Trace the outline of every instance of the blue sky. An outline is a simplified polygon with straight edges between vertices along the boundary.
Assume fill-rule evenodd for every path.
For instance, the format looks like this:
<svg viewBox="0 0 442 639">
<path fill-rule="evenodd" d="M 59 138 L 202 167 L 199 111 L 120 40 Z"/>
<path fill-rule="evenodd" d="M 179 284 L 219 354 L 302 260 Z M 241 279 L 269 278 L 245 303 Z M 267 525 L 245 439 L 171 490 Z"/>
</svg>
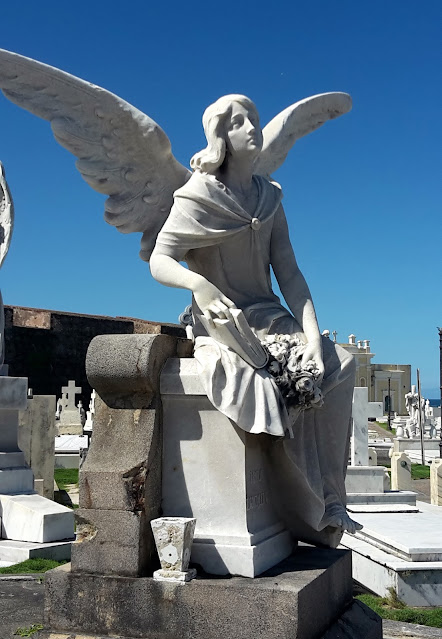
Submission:
<svg viewBox="0 0 442 639">
<path fill-rule="evenodd" d="M 338 330 L 338 341 L 345 341 L 351 332 L 359 339 L 369 339 L 378 363 L 408 363 L 421 369 L 423 389 L 432 396 L 439 385 L 439 343 L 436 327 L 442 324 L 441 291 L 441 201 L 442 3 L 438 0 L 413 1 L 401 0 L 286 2 L 174 2 L 52 2 L 35 3 L 28 0 L 2 6 L 2 37 L 0 46 L 56 66 L 113 91 L 157 120 L 170 138 L 175 156 L 186 166 L 194 152 L 205 146 L 200 117 L 205 107 L 224 93 L 244 93 L 256 101 L 263 125 L 287 105 L 310 95 L 339 89 L 353 96 L 353 111 L 298 142 L 275 177 L 283 186 L 285 207 L 297 259 L 310 286 L 322 329 Z M 103 221 L 103 196 L 92 191 L 75 170 L 73 157 L 54 141 L 49 125 L 0 97 L 0 154 L 15 201 L 16 223 L 11 248 L 0 277 L 4 303 L 84 313 L 138 317 L 173 322 L 190 300 L 189 292 L 165 288 L 151 279 L 148 266 L 138 258 L 139 235 L 122 235 Z"/>
</svg>

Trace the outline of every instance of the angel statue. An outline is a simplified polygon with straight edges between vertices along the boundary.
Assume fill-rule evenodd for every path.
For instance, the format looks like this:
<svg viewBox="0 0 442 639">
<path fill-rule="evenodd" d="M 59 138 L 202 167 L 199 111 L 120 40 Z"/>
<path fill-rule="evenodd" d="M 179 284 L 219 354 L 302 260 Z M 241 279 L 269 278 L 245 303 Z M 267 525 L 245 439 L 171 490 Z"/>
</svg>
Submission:
<svg viewBox="0 0 442 639">
<path fill-rule="evenodd" d="M 195 355 L 207 396 L 215 407 L 248 433 L 267 433 L 268 453 L 280 514 L 297 539 L 336 547 L 344 530 L 353 533 L 361 527 L 347 515 L 344 479 L 347 462 L 354 370 L 353 356 L 320 334 L 311 295 L 295 259 L 282 204 L 282 188 L 269 177 L 283 162 L 296 140 L 351 109 L 351 97 L 344 93 L 328 93 L 307 98 L 283 110 L 262 131 L 256 106 L 244 95 L 226 95 L 207 108 L 202 119 L 208 146 L 191 158 L 191 172 L 174 159 L 168 137 L 152 119 L 112 93 L 57 69 L 10 52 L 0 50 L 0 90 L 13 102 L 50 122 L 56 139 L 77 157 L 77 170 L 94 189 L 107 195 L 105 219 L 123 233 L 142 232 L 140 257 L 149 262 L 153 277 L 167 286 L 191 290 Z M 282 305 L 271 285 L 271 267 L 289 310 Z"/>
<path fill-rule="evenodd" d="M 8 252 L 13 230 L 14 215 L 14 211 L 12 199 L 6 180 L 3 166 L 0 161 L 0 267 L 1 267 Z M 3 366 L 5 354 L 5 347 L 4 330 L 5 324 L 3 300 L 0 291 L 0 368 Z"/>
</svg>

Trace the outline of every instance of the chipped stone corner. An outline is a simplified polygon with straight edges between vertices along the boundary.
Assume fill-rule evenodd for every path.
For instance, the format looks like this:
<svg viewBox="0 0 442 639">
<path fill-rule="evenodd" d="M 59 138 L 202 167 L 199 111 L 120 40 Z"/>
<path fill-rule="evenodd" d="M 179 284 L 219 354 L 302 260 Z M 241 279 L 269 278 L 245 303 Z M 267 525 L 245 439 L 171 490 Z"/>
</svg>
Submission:
<svg viewBox="0 0 442 639">
<path fill-rule="evenodd" d="M 148 472 L 146 462 L 143 462 L 130 470 L 123 474 L 123 479 L 127 495 L 134 512 L 144 510 L 145 502 L 145 489 L 146 479 Z"/>
<path fill-rule="evenodd" d="M 76 539 L 74 543 L 77 544 L 85 542 L 89 542 L 93 540 L 97 535 L 98 531 L 97 527 L 85 519 L 81 517 L 77 516 L 76 521 Z"/>
</svg>

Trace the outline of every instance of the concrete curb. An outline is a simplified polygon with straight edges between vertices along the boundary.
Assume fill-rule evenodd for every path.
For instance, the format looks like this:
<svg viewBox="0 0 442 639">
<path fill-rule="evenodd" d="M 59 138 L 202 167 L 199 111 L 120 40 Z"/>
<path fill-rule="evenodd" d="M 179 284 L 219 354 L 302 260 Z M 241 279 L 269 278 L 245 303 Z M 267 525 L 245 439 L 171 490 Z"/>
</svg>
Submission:
<svg viewBox="0 0 442 639">
<path fill-rule="evenodd" d="M 36 581 L 44 579 L 46 573 L 33 573 L 29 574 L 0 574 L 0 581 Z"/>
<path fill-rule="evenodd" d="M 442 628 L 438 628 L 389 620 L 383 619 L 383 635 L 384 639 L 391 639 L 395 638 L 406 639 L 442 639 Z"/>
</svg>

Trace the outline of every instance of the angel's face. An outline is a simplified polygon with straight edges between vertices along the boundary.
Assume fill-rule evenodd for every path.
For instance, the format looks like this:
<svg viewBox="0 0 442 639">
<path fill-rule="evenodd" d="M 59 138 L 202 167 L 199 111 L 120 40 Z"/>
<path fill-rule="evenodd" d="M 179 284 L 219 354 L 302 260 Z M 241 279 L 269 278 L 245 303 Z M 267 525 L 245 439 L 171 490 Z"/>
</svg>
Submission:
<svg viewBox="0 0 442 639">
<path fill-rule="evenodd" d="M 259 122 L 259 116 L 255 109 L 249 109 L 236 102 L 233 102 L 230 118 L 227 118 L 225 124 L 225 131 L 227 148 L 231 155 L 245 157 L 250 157 L 253 159 L 258 155 L 262 148 L 263 141 L 261 128 Z"/>
</svg>

